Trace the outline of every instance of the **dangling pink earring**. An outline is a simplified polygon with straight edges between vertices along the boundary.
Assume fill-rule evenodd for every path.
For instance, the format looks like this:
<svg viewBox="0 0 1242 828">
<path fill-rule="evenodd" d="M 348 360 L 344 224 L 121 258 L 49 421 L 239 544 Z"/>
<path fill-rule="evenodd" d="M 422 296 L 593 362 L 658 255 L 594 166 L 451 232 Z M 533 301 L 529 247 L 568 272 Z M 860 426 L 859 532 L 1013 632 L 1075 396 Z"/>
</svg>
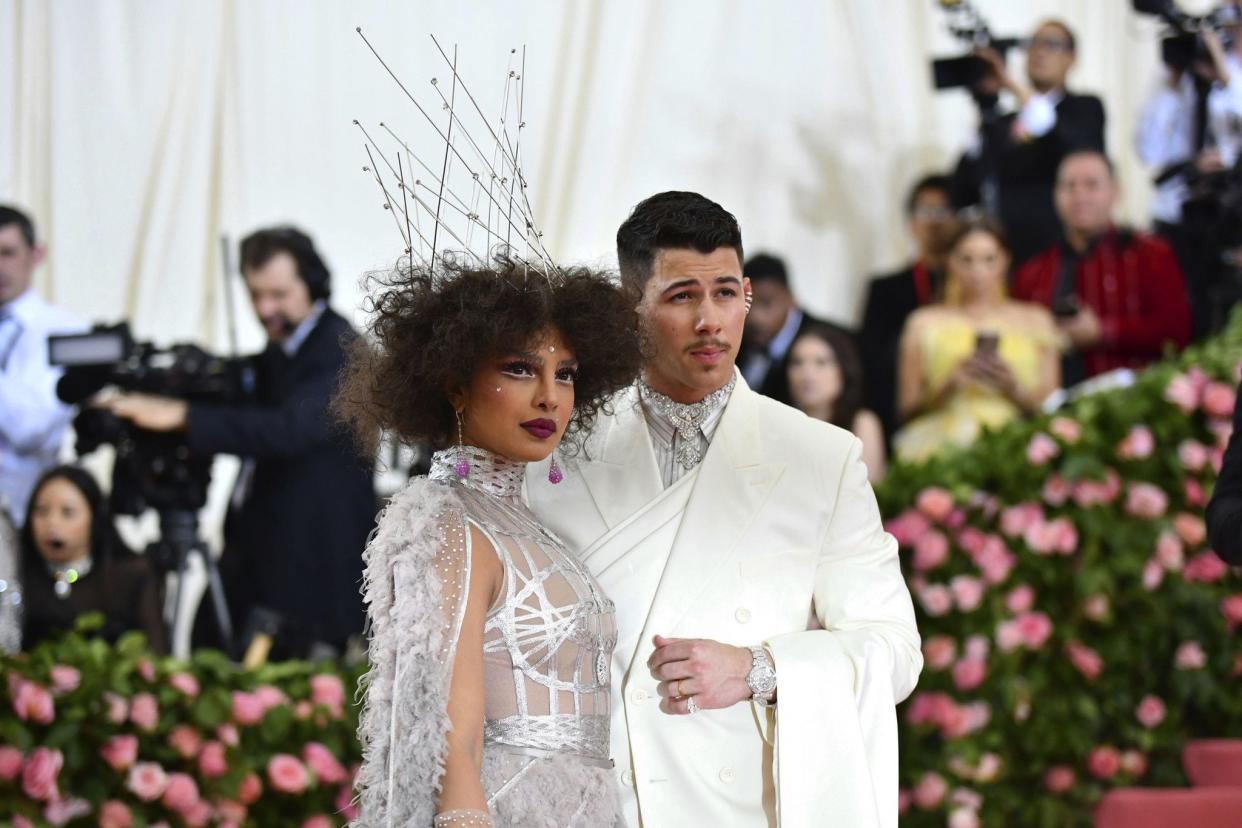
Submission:
<svg viewBox="0 0 1242 828">
<path fill-rule="evenodd" d="M 454 471 L 457 476 L 464 479 L 469 475 L 471 468 L 464 449 L 463 436 L 463 416 L 461 411 L 457 411 L 456 415 L 458 427 L 458 458 L 454 466 Z"/>
<path fill-rule="evenodd" d="M 563 473 L 557 462 L 554 454 L 551 459 L 548 475 L 549 482 L 554 485 L 559 484 L 563 479 Z"/>
</svg>

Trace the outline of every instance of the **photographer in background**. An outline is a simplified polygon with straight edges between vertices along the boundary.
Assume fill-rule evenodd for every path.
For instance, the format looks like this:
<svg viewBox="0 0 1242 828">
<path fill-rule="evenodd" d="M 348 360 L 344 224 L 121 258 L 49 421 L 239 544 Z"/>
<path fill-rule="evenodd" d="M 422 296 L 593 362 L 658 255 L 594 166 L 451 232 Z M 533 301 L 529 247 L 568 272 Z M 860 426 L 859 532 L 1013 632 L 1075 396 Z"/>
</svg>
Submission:
<svg viewBox="0 0 1242 828">
<path fill-rule="evenodd" d="M 46 302 L 31 286 L 33 273 L 45 257 L 45 248 L 38 242 L 33 222 L 25 213 L 13 207 L 0 204 L 0 511 L 6 511 L 19 528 L 25 516 L 28 498 L 37 478 L 55 463 L 73 411 L 56 397 L 56 385 L 62 370 L 49 364 L 47 341 L 48 334 L 78 333 L 86 326 L 66 310 Z"/>
<path fill-rule="evenodd" d="M 1212 314 L 1210 288 L 1220 275 L 1222 248 L 1216 236 L 1221 230 L 1212 219 L 1226 172 L 1236 166 L 1242 153 L 1242 27 L 1235 25 L 1222 27 L 1230 46 L 1227 52 L 1219 33 L 1207 27 L 1199 34 L 1165 39 L 1162 50 L 1167 76 L 1140 112 L 1137 129 L 1137 154 L 1155 175 L 1156 189 L 1151 208 L 1157 231 L 1173 245 L 1188 280 L 1196 336 L 1208 332 Z M 1242 10 L 1236 2 L 1222 5 L 1220 12 L 1233 11 L 1233 20 L 1242 20 Z"/>
<path fill-rule="evenodd" d="M 349 638 L 362 632 L 364 616 L 360 595 L 361 555 L 376 514 L 370 459 L 359 458 L 347 436 L 333 425 L 328 410 L 348 346 L 358 336 L 347 321 L 327 306 L 331 276 L 309 237 L 294 228 L 282 227 L 256 231 L 241 242 L 241 269 L 253 307 L 269 338 L 268 348 L 254 359 L 257 403 L 250 405 L 202 404 L 136 394 L 122 395 L 106 403 L 113 413 L 153 432 L 185 430 L 191 450 L 197 454 L 231 453 L 245 460 L 232 500 L 220 569 L 231 616 L 243 639 L 237 642 L 220 642 L 204 601 L 195 630 L 195 645 L 224 646 L 235 653 L 256 630 L 275 633 L 274 658 L 341 654 Z"/>
<path fill-rule="evenodd" d="M 1104 150 L 1105 111 L 1098 97 L 1067 92 L 1066 78 L 1076 59 L 1076 40 L 1070 28 L 1062 21 L 1050 20 L 1041 24 L 1027 42 L 1026 65 L 1029 86 L 1020 83 L 1010 75 L 1003 57 L 993 48 L 981 48 L 975 53 L 988 65 L 987 73 L 972 89 L 982 119 L 976 144 L 963 155 L 954 174 L 954 203 L 961 205 L 982 205 L 986 212 L 999 218 L 1007 231 L 1015 265 L 1058 240 L 1060 230 L 1052 200 L 1053 184 L 1060 161 L 1070 150 L 1084 148 Z M 999 92 L 1006 91 L 1013 95 L 1017 111 L 1002 114 L 999 107 Z"/>
</svg>

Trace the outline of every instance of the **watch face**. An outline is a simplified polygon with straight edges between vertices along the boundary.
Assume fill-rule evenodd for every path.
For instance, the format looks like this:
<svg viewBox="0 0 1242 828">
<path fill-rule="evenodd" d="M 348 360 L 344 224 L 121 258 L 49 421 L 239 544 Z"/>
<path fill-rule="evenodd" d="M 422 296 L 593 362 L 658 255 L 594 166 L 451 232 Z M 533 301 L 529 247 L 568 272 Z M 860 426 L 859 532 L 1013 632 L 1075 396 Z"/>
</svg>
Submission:
<svg viewBox="0 0 1242 828">
<path fill-rule="evenodd" d="M 757 693 L 765 695 L 772 692 L 776 686 L 776 677 L 773 671 L 767 670 L 762 670 L 756 677 L 753 690 Z"/>
</svg>

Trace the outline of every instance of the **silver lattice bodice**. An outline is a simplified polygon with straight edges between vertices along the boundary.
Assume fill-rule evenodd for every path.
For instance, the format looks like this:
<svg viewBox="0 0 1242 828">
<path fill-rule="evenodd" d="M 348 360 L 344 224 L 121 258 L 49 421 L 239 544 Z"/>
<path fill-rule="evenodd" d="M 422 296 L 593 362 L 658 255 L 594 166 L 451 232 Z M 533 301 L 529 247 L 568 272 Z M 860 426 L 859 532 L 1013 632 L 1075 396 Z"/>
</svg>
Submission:
<svg viewBox="0 0 1242 828">
<path fill-rule="evenodd" d="M 486 619 L 484 637 L 485 705 L 484 744 L 496 749 L 530 753 L 570 753 L 597 764 L 609 761 L 609 667 L 616 638 L 614 607 L 587 570 L 554 535 L 542 527 L 520 498 L 525 466 L 476 448 L 451 448 L 433 455 L 430 478 L 455 487 L 466 524 L 486 538 L 503 567 L 503 583 Z M 467 477 L 458 477 L 464 457 L 470 468 Z M 481 554 L 478 543 L 470 540 L 472 556 Z"/>
</svg>

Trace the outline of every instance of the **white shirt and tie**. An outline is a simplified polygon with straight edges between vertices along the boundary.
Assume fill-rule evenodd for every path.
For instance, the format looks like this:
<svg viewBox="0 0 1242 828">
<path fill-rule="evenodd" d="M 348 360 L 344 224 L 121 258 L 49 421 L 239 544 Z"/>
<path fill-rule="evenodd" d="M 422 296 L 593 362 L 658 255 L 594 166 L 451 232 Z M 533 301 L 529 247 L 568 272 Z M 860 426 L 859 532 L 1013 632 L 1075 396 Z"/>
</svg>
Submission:
<svg viewBox="0 0 1242 828">
<path fill-rule="evenodd" d="M 48 362 L 48 335 L 82 332 L 86 327 L 76 316 L 43 300 L 33 289 L 28 290 L 0 308 L 0 508 L 6 509 L 19 527 L 24 521 L 31 490 L 40 475 L 57 462 L 60 447 L 73 410 L 56 397 L 56 385 L 63 371 Z"/>
</svg>

